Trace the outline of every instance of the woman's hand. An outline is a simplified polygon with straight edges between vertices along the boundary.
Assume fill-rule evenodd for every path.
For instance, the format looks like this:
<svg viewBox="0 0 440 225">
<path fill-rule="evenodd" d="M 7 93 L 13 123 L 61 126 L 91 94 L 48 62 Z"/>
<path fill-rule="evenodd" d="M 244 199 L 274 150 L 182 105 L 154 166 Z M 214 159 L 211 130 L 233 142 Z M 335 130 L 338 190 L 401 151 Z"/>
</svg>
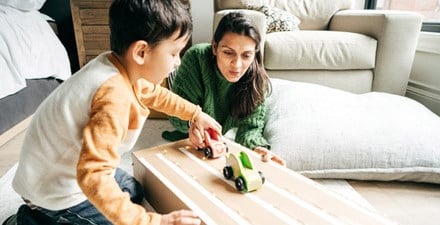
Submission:
<svg viewBox="0 0 440 225">
<path fill-rule="evenodd" d="M 195 213 L 191 211 L 187 210 L 180 210 L 178 211 L 174 211 L 168 214 L 162 215 L 161 223 L 159 224 L 164 225 L 197 225 L 201 224 L 201 221 Z"/>
<path fill-rule="evenodd" d="M 265 162 L 272 161 L 279 164 L 280 165 L 285 167 L 286 165 L 286 164 L 285 160 L 280 157 L 264 147 L 259 146 L 254 148 L 254 151 L 262 156 L 262 161 Z"/>
</svg>

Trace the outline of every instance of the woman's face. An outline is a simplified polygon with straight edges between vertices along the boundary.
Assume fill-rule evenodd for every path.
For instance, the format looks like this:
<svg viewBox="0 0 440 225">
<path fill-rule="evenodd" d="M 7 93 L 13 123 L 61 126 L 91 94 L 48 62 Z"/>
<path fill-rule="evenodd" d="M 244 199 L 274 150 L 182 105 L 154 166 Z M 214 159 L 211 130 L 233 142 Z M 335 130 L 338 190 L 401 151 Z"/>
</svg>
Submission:
<svg viewBox="0 0 440 225">
<path fill-rule="evenodd" d="M 228 81 L 233 83 L 238 81 L 245 73 L 248 69 L 251 64 L 254 60 L 255 56 L 256 43 L 253 39 L 249 37 L 244 35 L 240 35 L 232 32 L 227 32 L 219 42 L 213 45 L 213 53 L 216 57 L 217 65 L 221 73 Z"/>
</svg>

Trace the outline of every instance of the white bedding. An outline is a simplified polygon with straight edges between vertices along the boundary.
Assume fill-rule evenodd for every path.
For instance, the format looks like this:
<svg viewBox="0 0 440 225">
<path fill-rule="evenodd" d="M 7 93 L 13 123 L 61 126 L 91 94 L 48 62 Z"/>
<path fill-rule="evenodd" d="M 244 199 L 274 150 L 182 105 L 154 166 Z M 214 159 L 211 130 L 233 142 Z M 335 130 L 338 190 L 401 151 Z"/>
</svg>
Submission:
<svg viewBox="0 0 440 225">
<path fill-rule="evenodd" d="M 25 79 L 30 79 L 52 77 L 64 80 L 68 78 L 71 74 L 69 58 L 64 47 L 45 19 L 45 16 L 38 11 L 34 10 L 30 11 L 21 11 L 15 8 L 3 5 L 0 5 L 0 81 L 0 98 L 13 94 L 26 86 Z"/>
</svg>

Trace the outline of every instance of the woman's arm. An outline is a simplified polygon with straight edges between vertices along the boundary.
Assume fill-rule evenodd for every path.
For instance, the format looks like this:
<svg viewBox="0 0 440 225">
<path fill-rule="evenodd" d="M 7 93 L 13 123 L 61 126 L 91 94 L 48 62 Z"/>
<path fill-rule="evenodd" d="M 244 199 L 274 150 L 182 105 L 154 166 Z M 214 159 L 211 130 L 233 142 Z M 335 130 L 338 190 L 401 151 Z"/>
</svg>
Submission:
<svg viewBox="0 0 440 225">
<path fill-rule="evenodd" d="M 266 108 L 264 102 L 255 109 L 253 113 L 246 118 L 238 122 L 238 128 L 236 136 L 235 141 L 247 147 L 248 148 L 253 149 L 258 146 L 263 146 L 269 149 L 270 145 L 264 137 L 263 134 L 265 124 Z"/>
<path fill-rule="evenodd" d="M 262 156 L 262 161 L 267 162 L 272 161 L 282 166 L 286 166 L 286 161 L 282 158 L 270 151 L 270 145 L 264 137 L 263 134 L 266 121 L 265 119 L 266 113 L 266 108 L 265 103 L 261 103 L 251 115 L 239 123 L 239 125 L 235 141 L 253 150 Z"/>
<path fill-rule="evenodd" d="M 203 85 L 202 78 L 202 69 L 200 63 L 201 50 L 200 45 L 196 45 L 188 50 L 183 57 L 181 64 L 177 70 L 171 89 L 175 93 L 193 103 L 198 105 L 202 105 L 202 90 Z M 170 117 L 170 121 L 173 126 L 179 131 L 186 133 L 188 132 L 188 122 L 175 117 Z"/>
</svg>

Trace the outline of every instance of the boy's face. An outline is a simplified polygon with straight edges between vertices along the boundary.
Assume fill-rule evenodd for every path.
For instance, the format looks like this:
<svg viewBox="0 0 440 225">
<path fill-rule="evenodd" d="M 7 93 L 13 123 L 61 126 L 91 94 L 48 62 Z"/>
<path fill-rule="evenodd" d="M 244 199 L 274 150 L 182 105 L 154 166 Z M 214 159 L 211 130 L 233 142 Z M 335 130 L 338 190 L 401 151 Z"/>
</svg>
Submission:
<svg viewBox="0 0 440 225">
<path fill-rule="evenodd" d="M 143 69 L 142 73 L 144 78 L 153 83 L 159 84 L 173 71 L 180 65 L 180 51 L 186 46 L 189 36 L 184 36 L 178 39 L 176 39 L 180 33 L 176 32 L 170 37 L 160 42 L 155 46 L 147 51 L 147 56 L 145 63 L 142 68 Z"/>
</svg>

